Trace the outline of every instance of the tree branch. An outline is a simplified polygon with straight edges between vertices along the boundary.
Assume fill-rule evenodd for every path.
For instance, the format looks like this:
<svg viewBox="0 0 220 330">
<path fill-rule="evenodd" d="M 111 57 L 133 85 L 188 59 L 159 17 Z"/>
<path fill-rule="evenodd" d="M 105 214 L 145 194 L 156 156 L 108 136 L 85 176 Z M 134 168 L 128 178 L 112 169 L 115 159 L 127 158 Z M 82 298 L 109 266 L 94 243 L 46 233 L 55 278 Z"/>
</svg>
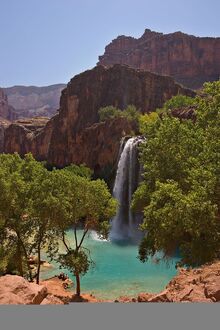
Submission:
<svg viewBox="0 0 220 330">
<path fill-rule="evenodd" d="M 70 250 L 66 242 L 65 237 L 65 233 L 63 230 L 62 235 L 62 241 L 67 250 L 68 253 Z"/>
<path fill-rule="evenodd" d="M 79 250 L 82 244 L 85 237 L 88 232 L 89 229 L 86 229 L 84 232 L 79 245 L 77 249 Z"/>
<path fill-rule="evenodd" d="M 74 232 L 75 240 L 76 250 L 78 248 L 78 244 L 77 235 L 76 224 L 74 227 Z"/>
</svg>

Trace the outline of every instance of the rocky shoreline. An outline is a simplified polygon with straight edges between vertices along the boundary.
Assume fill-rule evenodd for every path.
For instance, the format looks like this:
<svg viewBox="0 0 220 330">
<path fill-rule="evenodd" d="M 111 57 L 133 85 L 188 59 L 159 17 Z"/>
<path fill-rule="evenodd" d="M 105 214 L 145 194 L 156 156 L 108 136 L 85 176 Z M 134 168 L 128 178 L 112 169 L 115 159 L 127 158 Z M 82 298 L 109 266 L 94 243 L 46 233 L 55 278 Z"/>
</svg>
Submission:
<svg viewBox="0 0 220 330">
<path fill-rule="evenodd" d="M 109 302 L 130 303 L 135 303 L 139 302 L 152 303 L 164 302 L 175 303 L 186 302 L 207 303 L 220 302 L 220 261 L 216 261 L 215 263 L 205 265 L 200 268 L 192 269 L 179 269 L 179 273 L 169 282 L 164 291 L 155 294 L 149 293 L 141 293 L 135 297 L 124 296 L 114 300 L 106 300 L 98 299 L 91 294 L 83 294 L 79 297 L 65 289 L 63 285 L 64 281 L 56 277 L 41 281 L 39 286 L 34 283 L 30 283 L 22 277 L 15 275 L 7 275 L 0 277 L 0 304 L 23 304 L 30 305 L 34 304 L 41 305 L 61 305 L 76 302 L 103 303 Z"/>
<path fill-rule="evenodd" d="M 140 293 L 138 297 L 132 298 L 126 297 L 122 297 L 117 300 L 120 302 L 170 302 L 177 303 L 184 302 L 205 303 L 220 302 L 220 262 L 216 261 L 215 263 L 205 265 L 200 268 L 191 269 L 187 269 L 181 268 L 176 276 L 169 282 L 164 291 L 157 294 L 147 293 Z"/>
</svg>

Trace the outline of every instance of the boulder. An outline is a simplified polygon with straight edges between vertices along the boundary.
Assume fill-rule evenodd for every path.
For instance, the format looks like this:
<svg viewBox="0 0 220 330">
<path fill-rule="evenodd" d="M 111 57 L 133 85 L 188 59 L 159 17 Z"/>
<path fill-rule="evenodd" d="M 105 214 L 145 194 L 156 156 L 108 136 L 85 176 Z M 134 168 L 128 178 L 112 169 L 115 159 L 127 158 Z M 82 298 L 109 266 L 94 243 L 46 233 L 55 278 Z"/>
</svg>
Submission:
<svg viewBox="0 0 220 330">
<path fill-rule="evenodd" d="M 220 276 L 211 279 L 209 283 L 206 284 L 205 291 L 205 295 L 209 298 L 210 298 L 215 301 L 219 302 L 220 300 Z"/>
<path fill-rule="evenodd" d="M 0 304 L 10 303 L 11 304 L 40 304 L 47 295 L 47 288 L 44 286 L 40 286 L 34 283 L 30 283 L 22 277 L 15 275 L 7 275 L 0 277 Z"/>
<path fill-rule="evenodd" d="M 204 287 L 200 286 L 195 286 L 189 293 L 189 294 L 184 297 L 183 297 L 181 301 L 184 301 L 195 302 L 193 303 L 198 302 L 200 303 L 205 302 L 212 302 L 212 300 L 207 298 L 205 294 Z"/>
<path fill-rule="evenodd" d="M 150 299 L 149 297 L 148 302 L 170 302 L 170 298 L 168 296 L 168 290 L 165 290 L 160 293 L 155 295 L 153 295 Z"/>
<path fill-rule="evenodd" d="M 48 294 L 46 298 L 44 298 L 42 302 L 41 301 L 40 305 L 64 305 L 64 302 L 60 299 L 59 298 L 52 295 Z"/>
<path fill-rule="evenodd" d="M 4 294 L 0 294 L 0 304 L 2 305 L 6 305 L 10 304 L 15 305 L 22 304 L 22 305 L 26 303 L 24 302 L 23 298 L 19 297 L 18 295 L 11 292 L 7 292 L 7 294 L 3 293 Z"/>
<path fill-rule="evenodd" d="M 137 301 L 140 302 L 148 302 L 149 299 L 153 297 L 153 294 L 147 293 L 140 293 L 137 298 Z"/>
</svg>

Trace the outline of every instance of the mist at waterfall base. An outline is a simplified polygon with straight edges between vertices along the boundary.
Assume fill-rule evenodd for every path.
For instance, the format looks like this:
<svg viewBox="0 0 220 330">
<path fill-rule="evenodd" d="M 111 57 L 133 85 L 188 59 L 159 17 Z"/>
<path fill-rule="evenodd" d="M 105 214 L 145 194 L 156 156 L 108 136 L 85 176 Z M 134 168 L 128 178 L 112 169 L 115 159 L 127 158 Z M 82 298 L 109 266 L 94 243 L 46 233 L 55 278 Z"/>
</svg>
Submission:
<svg viewBox="0 0 220 330">
<path fill-rule="evenodd" d="M 162 290 L 176 273 L 175 263 L 179 260 L 174 257 L 169 259 L 169 263 L 162 261 L 159 263 L 154 259 L 150 259 L 145 263 L 141 263 L 138 257 L 138 243 L 141 237 L 141 233 L 138 227 L 142 219 L 142 215 L 133 213 L 130 208 L 132 196 L 140 181 L 140 166 L 138 160 L 138 146 L 142 140 L 140 137 L 134 137 L 127 140 L 122 140 L 119 156 L 118 166 L 113 191 L 113 195 L 119 202 L 119 206 L 117 214 L 112 220 L 112 228 L 110 234 L 109 240 L 101 240 L 95 232 L 90 232 L 86 238 L 84 246 L 90 250 L 92 259 L 95 263 L 95 267 L 89 270 L 87 274 L 81 278 L 81 284 L 82 292 L 93 293 L 97 298 L 113 300 L 121 296 L 130 296 L 134 297 L 141 292 L 151 292 L 155 293 Z M 53 268 L 41 273 L 41 278 L 47 278 L 56 275 L 60 272 L 59 265 L 53 262 Z M 70 230 L 67 235 L 69 243 L 74 247 L 74 232 Z M 73 275 L 66 270 L 61 270 L 64 271 L 75 282 Z M 82 236 L 82 230 L 78 230 L 79 237 Z M 61 247 L 62 252 L 65 252 L 64 247 Z"/>
</svg>

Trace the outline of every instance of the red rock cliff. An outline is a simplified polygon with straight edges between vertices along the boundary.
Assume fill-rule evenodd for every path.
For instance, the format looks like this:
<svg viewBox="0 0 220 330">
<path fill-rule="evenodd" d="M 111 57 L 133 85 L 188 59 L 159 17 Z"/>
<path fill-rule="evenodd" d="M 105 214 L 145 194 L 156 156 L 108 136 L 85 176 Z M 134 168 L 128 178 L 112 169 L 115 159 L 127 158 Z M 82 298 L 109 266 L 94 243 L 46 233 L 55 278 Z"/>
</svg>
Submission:
<svg viewBox="0 0 220 330">
<path fill-rule="evenodd" d="M 99 57 L 99 64 L 104 65 L 108 67 L 114 64 L 125 64 L 137 69 L 142 69 L 164 75 L 172 76 L 178 82 L 190 88 L 199 89 L 205 81 L 209 81 L 218 80 L 220 75 L 220 38 L 201 37 L 197 37 L 178 32 L 167 34 L 159 33 L 146 29 L 144 34 L 138 39 L 124 36 L 120 36 L 109 44 L 105 49 L 104 55 Z"/>
<path fill-rule="evenodd" d="M 118 118 L 113 121 L 108 121 L 104 123 L 99 123 L 98 111 L 101 106 L 113 105 L 123 109 L 129 104 L 133 104 L 143 113 L 155 110 L 157 107 L 161 107 L 163 103 L 173 95 L 180 93 L 188 95 L 195 95 L 191 90 L 184 89 L 179 85 L 174 82 L 172 78 L 159 76 L 152 73 L 135 70 L 126 66 L 116 65 L 108 69 L 99 66 L 74 77 L 69 83 L 66 89 L 63 90 L 60 103 L 60 112 L 48 122 L 45 127 L 40 128 L 33 131 L 28 126 L 21 123 L 12 124 L 5 132 L 5 152 L 11 153 L 16 151 L 22 154 L 31 151 L 38 160 L 46 159 L 50 165 L 62 167 L 71 163 L 79 164 L 84 163 L 97 171 L 107 166 L 115 164 L 122 136 L 129 134 L 137 129 L 133 123 L 129 122 L 124 118 Z"/>
<path fill-rule="evenodd" d="M 1 120 L 3 118 L 9 120 L 13 119 L 17 116 L 15 116 L 13 107 L 8 104 L 8 100 L 7 96 L 3 90 L 4 89 L 0 88 L 0 116 Z"/>
</svg>

